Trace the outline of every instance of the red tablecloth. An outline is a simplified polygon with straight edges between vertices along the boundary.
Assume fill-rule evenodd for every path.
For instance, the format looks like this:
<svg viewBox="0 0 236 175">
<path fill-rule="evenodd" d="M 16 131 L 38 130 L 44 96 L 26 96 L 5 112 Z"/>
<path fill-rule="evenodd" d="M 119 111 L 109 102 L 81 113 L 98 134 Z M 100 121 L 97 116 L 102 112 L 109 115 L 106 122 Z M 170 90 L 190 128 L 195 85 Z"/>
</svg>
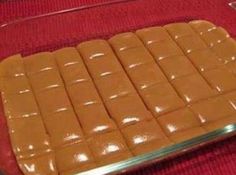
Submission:
<svg viewBox="0 0 236 175">
<path fill-rule="evenodd" d="M 120 32 L 134 30 L 138 28 L 155 25 L 160 25 L 177 21 L 187 21 L 193 19 L 205 19 L 210 21 L 227 29 L 231 35 L 236 37 L 236 12 L 228 6 L 226 0 L 138 0 L 130 2 L 95 8 L 49 18 L 44 18 L 36 21 L 28 22 L 23 25 L 19 24 L 3 28 L 0 28 L 0 59 L 12 54 L 19 53 L 29 54 L 38 51 L 52 50 L 59 47 L 75 45 L 83 40 L 100 37 L 105 38 Z M 223 142 L 211 145 L 201 149 L 177 158 L 153 165 L 132 173 L 139 174 L 184 175 L 188 174 L 195 175 L 201 174 L 204 175 L 236 175 L 236 136 Z M 0 4 L 0 24 L 19 18 L 70 8 L 87 4 L 93 4 L 97 2 L 102 2 L 102 0 L 70 0 L 65 1 L 61 0 L 30 0 L 18 1 L 14 1 L 4 2 Z M 8 136 L 6 122 L 4 118 L 2 110 L 0 108 L 0 169 L 11 175 L 17 175 L 19 172 L 14 156 L 11 150 Z M 109 0 L 103 0 L 104 2 Z"/>
</svg>

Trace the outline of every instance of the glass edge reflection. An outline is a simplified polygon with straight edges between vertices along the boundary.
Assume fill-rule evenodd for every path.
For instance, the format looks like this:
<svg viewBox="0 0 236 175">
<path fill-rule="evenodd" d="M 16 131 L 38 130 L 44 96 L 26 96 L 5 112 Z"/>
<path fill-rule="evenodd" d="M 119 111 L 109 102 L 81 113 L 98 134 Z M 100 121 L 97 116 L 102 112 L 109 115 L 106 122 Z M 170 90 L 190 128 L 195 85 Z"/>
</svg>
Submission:
<svg viewBox="0 0 236 175">
<path fill-rule="evenodd" d="M 236 134 L 236 124 L 231 124 L 224 127 L 208 133 L 182 142 L 177 144 L 175 144 L 165 148 L 145 154 L 138 156 L 119 162 L 108 165 L 90 170 L 84 172 L 73 174 L 76 175 L 92 175 L 97 174 L 101 175 L 117 173 L 126 171 L 130 170 L 159 161 L 169 157 L 183 153 L 187 151 L 190 151 L 206 144 L 208 144 L 231 136 L 235 134 Z"/>
</svg>

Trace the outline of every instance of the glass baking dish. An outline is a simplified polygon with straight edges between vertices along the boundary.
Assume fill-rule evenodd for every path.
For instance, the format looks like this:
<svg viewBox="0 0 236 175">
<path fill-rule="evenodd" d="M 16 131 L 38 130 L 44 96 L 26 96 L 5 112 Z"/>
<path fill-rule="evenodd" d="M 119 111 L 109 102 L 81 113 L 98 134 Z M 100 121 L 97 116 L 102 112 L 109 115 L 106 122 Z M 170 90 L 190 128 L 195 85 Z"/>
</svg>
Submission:
<svg viewBox="0 0 236 175">
<path fill-rule="evenodd" d="M 113 8 L 117 7 L 120 11 L 124 12 L 123 7 L 125 4 L 137 9 L 135 0 L 117 0 L 113 1 L 107 1 L 59 11 L 18 19 L 0 24 L 0 39 L 1 37 L 0 58 L 3 58 L 20 52 L 24 56 L 38 52 L 45 51 L 50 51 L 68 46 L 74 46 L 82 41 L 98 38 L 106 39 L 113 35 L 121 32 L 130 31 L 150 26 L 159 26 L 165 24 L 176 22 L 187 22 L 191 20 L 198 19 L 195 15 L 187 17 L 183 15 L 168 16 L 158 20 L 152 19 L 146 21 L 143 19 L 140 21 L 132 23 L 121 14 L 117 20 L 123 25 L 114 27 L 110 27 L 113 23 L 105 24 L 106 18 L 111 18 L 101 13 L 102 21 L 97 21 L 97 18 L 91 15 L 93 11 L 100 11 L 102 9 L 109 12 L 111 6 Z M 197 149 L 207 144 L 217 142 L 232 136 L 236 135 L 236 124 L 232 124 L 225 127 L 203 135 L 171 146 L 126 160 L 101 167 L 77 174 L 115 174 L 134 170 L 141 167 L 147 166 L 151 164 Z M 89 30 L 91 26 L 97 30 Z"/>
</svg>

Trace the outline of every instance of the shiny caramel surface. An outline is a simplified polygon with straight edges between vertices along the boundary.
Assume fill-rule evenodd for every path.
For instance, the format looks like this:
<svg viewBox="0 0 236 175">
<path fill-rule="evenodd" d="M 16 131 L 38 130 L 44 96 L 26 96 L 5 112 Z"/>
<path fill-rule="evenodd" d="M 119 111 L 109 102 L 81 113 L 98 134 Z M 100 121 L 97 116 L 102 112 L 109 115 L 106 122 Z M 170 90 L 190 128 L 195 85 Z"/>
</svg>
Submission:
<svg viewBox="0 0 236 175">
<path fill-rule="evenodd" d="M 120 161 L 166 147 L 195 137 L 236 122 L 236 41 L 229 36 L 226 30 L 207 21 L 196 20 L 188 23 L 178 23 L 168 24 L 162 27 L 150 27 L 131 32 L 118 34 L 107 40 L 98 39 L 79 43 L 77 47 L 69 47 L 49 52 L 43 52 L 23 57 L 19 55 L 10 56 L 0 63 L 0 89 L 9 131 L 12 147 L 21 170 L 25 175 L 36 175 L 55 174 L 66 175 L 73 174 Z"/>
</svg>

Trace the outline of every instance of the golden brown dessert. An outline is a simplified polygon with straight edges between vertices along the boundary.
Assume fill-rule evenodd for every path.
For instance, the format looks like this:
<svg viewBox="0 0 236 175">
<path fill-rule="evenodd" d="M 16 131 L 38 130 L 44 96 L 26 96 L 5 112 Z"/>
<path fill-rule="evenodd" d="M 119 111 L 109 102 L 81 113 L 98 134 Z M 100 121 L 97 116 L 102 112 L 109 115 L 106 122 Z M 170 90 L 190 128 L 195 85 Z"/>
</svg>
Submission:
<svg viewBox="0 0 236 175">
<path fill-rule="evenodd" d="M 32 90 L 24 68 L 23 60 L 20 55 L 15 55 L 1 62 L 1 75 L 3 83 L 1 87 L 1 91 L 5 114 L 7 119 L 12 146 L 14 152 L 17 160 L 21 169 L 24 174 L 57 174 L 56 164 L 55 159 L 55 153 L 52 147 L 50 138 L 46 130 L 37 104 L 35 100 L 34 94 Z"/>
<path fill-rule="evenodd" d="M 44 52 L 28 56 L 23 58 L 19 55 L 9 57 L 0 64 L 1 91 L 12 147 L 19 165 L 24 174 L 72 174 L 127 159 L 134 156 L 150 152 L 195 137 L 236 122 L 236 43 L 224 29 L 206 21 L 197 20 L 189 23 L 175 23 L 166 25 L 162 27 L 152 27 L 138 30 L 134 33 L 130 32 L 116 35 L 108 40 L 94 40 L 81 43 L 76 48 L 72 47 L 64 48 L 51 52 Z"/>
<path fill-rule="evenodd" d="M 85 134 L 86 136 L 90 136 L 99 133 L 103 132 L 107 132 L 118 129 L 117 128 L 114 122 L 110 117 L 105 109 L 98 93 L 88 73 L 86 68 L 83 63 L 82 59 L 75 48 L 65 48 L 55 51 L 54 53 L 57 63 L 61 72 L 61 75 L 66 85 L 66 88 L 72 104 Z"/>
<path fill-rule="evenodd" d="M 136 86 L 137 90 L 144 101 L 148 107 L 148 108 L 153 114 L 157 116 L 161 114 L 178 108 L 184 105 L 183 101 L 178 96 L 175 91 L 169 84 L 167 79 L 162 72 L 160 68 L 156 63 L 154 59 L 151 59 L 151 55 L 138 38 L 135 34 L 131 33 L 126 33 L 122 34 L 119 34 L 113 37 L 109 40 L 122 64 L 127 59 L 128 59 L 132 52 L 133 57 L 137 57 L 141 56 L 136 53 L 137 50 L 142 51 L 142 56 L 150 57 L 150 60 L 141 62 L 142 61 L 136 62 L 135 59 L 132 63 L 133 66 L 126 67 L 127 73 L 132 81 Z M 126 57 L 126 52 L 129 54 Z M 168 88 L 168 90 L 165 89 Z"/>
</svg>

